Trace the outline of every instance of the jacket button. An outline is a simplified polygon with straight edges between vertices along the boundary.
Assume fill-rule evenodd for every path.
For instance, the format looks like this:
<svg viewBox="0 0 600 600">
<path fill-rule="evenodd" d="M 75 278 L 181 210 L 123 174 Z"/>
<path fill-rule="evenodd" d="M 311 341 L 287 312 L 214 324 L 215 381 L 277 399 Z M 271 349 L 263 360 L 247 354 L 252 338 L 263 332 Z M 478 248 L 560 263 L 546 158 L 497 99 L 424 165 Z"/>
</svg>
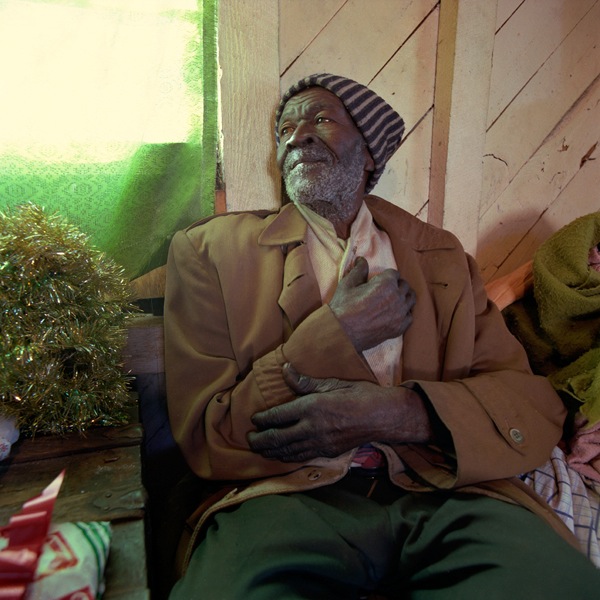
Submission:
<svg viewBox="0 0 600 600">
<path fill-rule="evenodd" d="M 317 470 L 311 470 L 308 474 L 307 476 L 309 480 L 314 481 L 320 478 L 321 476 L 321 472 Z"/>
<path fill-rule="evenodd" d="M 511 428 L 513 429 L 510 429 L 509 434 L 514 442 L 518 444 L 522 444 L 524 441 L 524 437 L 520 430 L 515 428 Z"/>
</svg>

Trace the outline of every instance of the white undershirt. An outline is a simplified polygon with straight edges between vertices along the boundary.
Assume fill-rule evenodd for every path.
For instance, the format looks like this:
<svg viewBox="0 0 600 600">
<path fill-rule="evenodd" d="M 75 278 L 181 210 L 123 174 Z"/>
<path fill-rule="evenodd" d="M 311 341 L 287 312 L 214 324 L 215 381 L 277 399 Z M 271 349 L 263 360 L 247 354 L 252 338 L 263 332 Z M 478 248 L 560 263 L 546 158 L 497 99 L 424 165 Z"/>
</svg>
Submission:
<svg viewBox="0 0 600 600">
<path fill-rule="evenodd" d="M 339 280 L 352 268 L 356 258 L 361 256 L 365 258 L 369 265 L 369 279 L 387 268 L 397 268 L 397 266 L 388 235 L 374 224 L 371 214 L 364 201 L 351 227 L 348 241 L 338 238 L 332 223 L 301 203 L 295 205 L 308 223 L 306 242 L 310 259 L 316 276 L 323 304 L 331 301 Z M 402 337 L 396 337 L 385 341 L 373 348 L 365 350 L 363 354 L 376 377 L 380 385 L 389 387 L 401 383 L 401 369 Z"/>
</svg>

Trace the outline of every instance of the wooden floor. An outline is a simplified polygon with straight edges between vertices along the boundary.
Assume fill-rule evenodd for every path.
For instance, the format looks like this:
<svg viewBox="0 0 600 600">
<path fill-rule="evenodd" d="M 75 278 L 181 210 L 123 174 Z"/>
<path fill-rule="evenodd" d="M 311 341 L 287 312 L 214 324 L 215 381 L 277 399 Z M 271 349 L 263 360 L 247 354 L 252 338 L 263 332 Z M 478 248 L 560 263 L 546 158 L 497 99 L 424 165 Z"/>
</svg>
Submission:
<svg viewBox="0 0 600 600">
<path fill-rule="evenodd" d="M 142 429 L 138 424 L 115 428 L 95 428 L 84 435 L 74 434 L 63 437 L 53 436 L 39 436 L 34 439 L 22 439 L 14 445 L 10 457 L 0 464 L 0 524 L 6 524 L 12 514 L 20 510 L 24 502 L 37 495 L 65 468 L 65 478 L 54 508 L 53 523 L 77 521 L 111 521 L 113 536 L 107 567 L 105 600 L 142 600 L 150 597 L 146 563 L 146 495 L 142 481 L 141 455 Z"/>
</svg>

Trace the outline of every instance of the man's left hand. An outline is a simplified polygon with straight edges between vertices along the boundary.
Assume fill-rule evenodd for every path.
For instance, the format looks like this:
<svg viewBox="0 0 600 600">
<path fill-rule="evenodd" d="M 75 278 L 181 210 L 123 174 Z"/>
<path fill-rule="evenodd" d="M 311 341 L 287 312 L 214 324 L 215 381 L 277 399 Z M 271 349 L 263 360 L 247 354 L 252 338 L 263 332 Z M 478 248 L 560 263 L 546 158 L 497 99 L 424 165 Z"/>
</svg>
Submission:
<svg viewBox="0 0 600 600">
<path fill-rule="evenodd" d="M 399 423 L 400 411 L 405 410 L 410 390 L 403 388 L 384 388 L 376 384 L 364 381 L 353 382 L 332 378 L 320 379 L 300 374 L 290 365 L 285 365 L 283 372 L 286 382 L 299 396 L 294 400 L 256 414 L 251 418 L 258 431 L 249 433 L 248 438 L 251 449 L 267 458 L 277 459 L 286 462 L 302 462 L 317 457 L 335 457 L 353 448 L 372 441 L 418 441 L 398 438 L 406 435 L 405 428 L 413 419 L 402 419 L 405 423 Z M 412 409 L 418 413 L 420 406 L 412 404 Z M 419 434 L 414 432 L 407 437 L 414 438 Z"/>
</svg>

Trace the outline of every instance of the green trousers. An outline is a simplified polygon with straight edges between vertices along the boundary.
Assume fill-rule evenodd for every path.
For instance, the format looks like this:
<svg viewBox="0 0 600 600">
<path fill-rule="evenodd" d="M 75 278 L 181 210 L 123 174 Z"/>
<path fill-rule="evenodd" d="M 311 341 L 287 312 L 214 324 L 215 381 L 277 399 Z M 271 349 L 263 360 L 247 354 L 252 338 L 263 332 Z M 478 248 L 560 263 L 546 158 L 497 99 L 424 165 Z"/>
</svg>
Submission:
<svg viewBox="0 0 600 600">
<path fill-rule="evenodd" d="M 336 600 L 365 598 L 373 589 L 388 598 L 479 600 L 511 599 L 570 600 L 600 598 L 600 573 L 587 558 L 569 545 L 538 517 L 524 508 L 489 498 L 463 494 L 436 493 L 416 494 L 403 492 L 383 482 L 369 499 L 365 493 L 372 481 L 348 477 L 340 483 L 309 492 L 257 498 L 216 516 L 203 541 L 194 552 L 186 575 L 174 587 L 170 600 Z"/>
</svg>

